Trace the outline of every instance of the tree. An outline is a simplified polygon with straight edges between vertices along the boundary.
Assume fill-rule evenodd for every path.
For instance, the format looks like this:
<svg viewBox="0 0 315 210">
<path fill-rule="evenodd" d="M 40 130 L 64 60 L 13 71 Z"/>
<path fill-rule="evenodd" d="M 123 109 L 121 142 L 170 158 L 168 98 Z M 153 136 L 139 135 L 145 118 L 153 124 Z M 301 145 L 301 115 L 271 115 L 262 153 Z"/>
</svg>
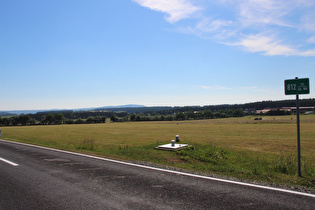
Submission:
<svg viewBox="0 0 315 210">
<path fill-rule="evenodd" d="M 179 112 L 178 114 L 177 112 L 175 119 L 178 120 L 185 120 L 186 118 L 185 114 L 183 112 Z"/>
<path fill-rule="evenodd" d="M 55 124 L 62 124 L 64 119 L 64 115 L 60 113 L 58 115 L 57 113 L 54 117 L 54 120 Z"/>
<path fill-rule="evenodd" d="M 136 115 L 134 113 L 130 115 L 130 121 L 135 121 L 136 119 Z"/>
<path fill-rule="evenodd" d="M 118 118 L 114 113 L 110 118 L 112 122 L 117 122 L 118 120 Z"/>
<path fill-rule="evenodd" d="M 10 126 L 12 121 L 11 119 L 13 118 L 4 117 L 4 119 L 3 117 L 0 123 L 0 125 L 6 126 Z"/>
<path fill-rule="evenodd" d="M 187 115 L 188 120 L 191 119 L 195 119 L 195 114 L 193 110 L 189 110 L 186 115 Z"/>
<path fill-rule="evenodd" d="M 86 123 L 95 123 L 96 120 L 94 119 L 96 118 L 91 116 L 87 118 Z"/>
<path fill-rule="evenodd" d="M 74 124 L 74 120 L 72 119 L 67 119 L 63 122 L 66 124 Z"/>
<path fill-rule="evenodd" d="M 19 120 L 18 116 L 15 116 L 11 118 L 12 125 L 15 126 L 19 124 Z"/>
<path fill-rule="evenodd" d="M 240 117 L 245 116 L 245 113 L 243 109 L 236 109 L 235 111 L 234 109 L 233 116 L 234 117 Z"/>
<path fill-rule="evenodd" d="M 73 124 L 83 124 L 84 122 L 84 120 L 80 118 L 79 118 L 73 122 L 75 123 Z"/>
<path fill-rule="evenodd" d="M 31 121 L 31 119 L 29 115 L 20 115 L 18 118 L 18 123 L 22 125 L 28 125 Z"/>
<path fill-rule="evenodd" d="M 214 117 L 213 111 L 212 113 L 210 110 L 205 110 L 203 114 L 205 118 L 210 119 Z"/>
<path fill-rule="evenodd" d="M 166 116 L 165 120 L 168 121 L 173 121 L 174 119 L 175 118 L 171 115 L 167 115 L 169 116 Z"/>
<path fill-rule="evenodd" d="M 48 114 L 48 115 L 43 116 L 43 120 L 41 121 L 43 125 L 44 124 L 49 124 L 50 125 L 54 123 L 54 116 L 52 114 Z"/>
</svg>

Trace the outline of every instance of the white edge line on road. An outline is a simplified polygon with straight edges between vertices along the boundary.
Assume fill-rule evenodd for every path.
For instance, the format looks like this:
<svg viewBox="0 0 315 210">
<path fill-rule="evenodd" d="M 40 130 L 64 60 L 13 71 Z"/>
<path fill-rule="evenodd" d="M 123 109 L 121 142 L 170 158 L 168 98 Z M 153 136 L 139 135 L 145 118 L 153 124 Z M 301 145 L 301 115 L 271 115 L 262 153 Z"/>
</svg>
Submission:
<svg viewBox="0 0 315 210">
<path fill-rule="evenodd" d="M 0 161 L 2 161 L 13 166 L 18 166 L 20 165 L 13 162 L 0 157 Z"/>
<path fill-rule="evenodd" d="M 115 160 L 84 154 L 73 152 L 62 150 L 51 148 L 34 145 L 24 143 L 8 141 L 0 139 L 0 141 L 28 146 L 38 148 L 54 151 L 70 154 L 75 155 L 91 158 L 101 160 L 117 163 L 132 166 L 143 168 L 160 171 L 170 173 L 176 174 L 193 177 L 211 180 L 215 181 L 228 183 L 246 186 L 264 189 L 282 192 L 294 194 L 311 197 L 315 198 L 315 194 L 312 194 L 295 191 L 278 188 L 265 186 L 261 185 L 247 183 L 236 181 L 228 180 L 217 178 L 200 175 L 193 174 L 182 172 L 165 169 L 142 165 Z"/>
</svg>

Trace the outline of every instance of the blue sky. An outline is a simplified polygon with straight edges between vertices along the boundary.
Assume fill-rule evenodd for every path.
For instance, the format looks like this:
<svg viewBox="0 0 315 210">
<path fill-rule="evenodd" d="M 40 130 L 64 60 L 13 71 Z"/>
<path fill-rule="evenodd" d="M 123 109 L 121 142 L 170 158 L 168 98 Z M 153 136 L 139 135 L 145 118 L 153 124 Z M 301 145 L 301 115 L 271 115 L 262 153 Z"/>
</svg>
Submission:
<svg viewBox="0 0 315 210">
<path fill-rule="evenodd" d="M 171 0 L 71 0 L 0 0 L 0 110 L 51 109 L 67 109 L 129 104 L 140 104 L 148 106 L 169 106 L 229 104 L 271 100 L 295 99 L 295 96 L 284 96 L 284 80 L 297 77 L 310 78 L 311 94 L 299 98 L 315 98 L 314 88 L 315 72 L 315 0 Z"/>
</svg>

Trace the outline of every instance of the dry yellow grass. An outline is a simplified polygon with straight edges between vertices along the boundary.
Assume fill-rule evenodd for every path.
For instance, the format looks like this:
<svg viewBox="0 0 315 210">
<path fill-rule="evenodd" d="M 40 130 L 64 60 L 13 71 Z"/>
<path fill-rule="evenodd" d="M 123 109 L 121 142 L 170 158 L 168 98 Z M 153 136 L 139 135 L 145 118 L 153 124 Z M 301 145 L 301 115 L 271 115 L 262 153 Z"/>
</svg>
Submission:
<svg viewBox="0 0 315 210">
<path fill-rule="evenodd" d="M 154 122 L 136 122 L 95 124 L 73 125 L 33 126 L 24 126 L 6 127 L 2 128 L 3 137 L 10 139 L 49 145 L 73 145 L 85 139 L 93 139 L 98 144 L 103 146 L 112 145 L 121 145 L 138 146 L 157 143 L 158 142 L 163 143 L 168 142 L 178 134 L 182 142 L 204 144 L 212 144 L 237 150 L 254 151 L 261 153 L 296 153 L 296 123 L 295 116 L 289 116 L 263 117 L 263 120 L 255 121 L 253 117 L 248 117 L 240 118 L 218 119 L 190 121 Z M 301 116 L 301 136 L 302 154 L 307 156 L 314 157 L 315 141 L 315 115 Z"/>
</svg>

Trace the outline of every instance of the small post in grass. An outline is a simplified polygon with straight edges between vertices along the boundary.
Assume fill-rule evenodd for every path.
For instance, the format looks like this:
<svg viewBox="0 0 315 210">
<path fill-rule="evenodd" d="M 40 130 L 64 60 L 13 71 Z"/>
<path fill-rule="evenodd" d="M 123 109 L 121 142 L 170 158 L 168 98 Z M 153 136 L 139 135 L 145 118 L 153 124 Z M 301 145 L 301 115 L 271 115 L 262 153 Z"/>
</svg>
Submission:
<svg viewBox="0 0 315 210">
<path fill-rule="evenodd" d="M 296 95 L 296 105 L 297 125 L 297 140 L 298 160 L 298 174 L 300 178 L 301 176 L 301 157 L 300 138 L 300 120 L 299 101 L 299 94 L 309 94 L 310 92 L 309 82 L 309 78 L 298 79 L 298 77 L 295 77 L 295 79 L 287 80 L 285 80 L 285 95 Z"/>
<path fill-rule="evenodd" d="M 176 142 L 179 142 L 179 135 L 176 135 Z"/>
<path fill-rule="evenodd" d="M 175 140 L 171 140 L 171 146 L 174 147 L 175 147 Z"/>
</svg>

